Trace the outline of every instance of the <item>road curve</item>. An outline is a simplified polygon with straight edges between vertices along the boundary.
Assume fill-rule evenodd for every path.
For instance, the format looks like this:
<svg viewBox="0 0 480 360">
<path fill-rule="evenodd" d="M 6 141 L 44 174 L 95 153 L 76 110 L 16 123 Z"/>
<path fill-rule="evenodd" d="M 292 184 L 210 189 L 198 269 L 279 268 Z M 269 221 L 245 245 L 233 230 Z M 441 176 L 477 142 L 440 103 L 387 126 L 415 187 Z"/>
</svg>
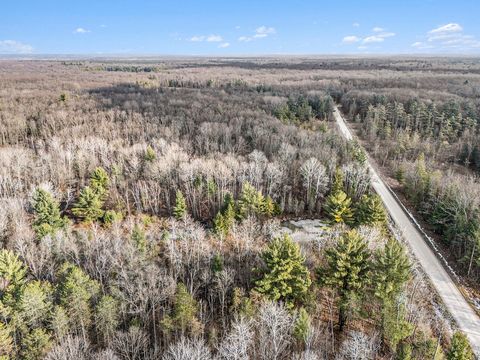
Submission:
<svg viewBox="0 0 480 360">
<path fill-rule="evenodd" d="M 466 334 L 476 354 L 477 358 L 480 358 L 480 319 L 465 299 L 448 273 L 434 252 L 427 244 L 424 237 L 418 228 L 411 220 L 408 215 L 404 210 L 403 205 L 394 197 L 371 164 L 369 161 L 368 166 L 372 175 L 372 186 L 381 198 L 388 212 L 409 245 L 414 255 L 431 281 L 447 309 L 456 322 L 460 330 Z M 354 138 L 337 107 L 335 105 L 333 114 L 343 136 L 349 141 Z"/>
</svg>

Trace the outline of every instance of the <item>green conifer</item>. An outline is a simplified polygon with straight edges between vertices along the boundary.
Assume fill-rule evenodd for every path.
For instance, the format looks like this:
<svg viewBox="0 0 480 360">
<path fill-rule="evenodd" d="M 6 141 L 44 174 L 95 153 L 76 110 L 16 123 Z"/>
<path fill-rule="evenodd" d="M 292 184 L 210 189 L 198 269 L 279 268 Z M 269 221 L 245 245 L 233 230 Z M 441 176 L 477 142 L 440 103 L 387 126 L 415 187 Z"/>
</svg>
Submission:
<svg viewBox="0 0 480 360">
<path fill-rule="evenodd" d="M 109 189 L 110 179 L 107 172 L 101 167 L 97 167 L 92 173 L 90 177 L 90 187 L 93 191 L 101 200 L 105 200 L 105 198 Z"/>
<path fill-rule="evenodd" d="M 339 324 L 340 330 L 342 330 L 350 314 L 357 310 L 359 300 L 365 294 L 365 290 L 369 282 L 370 268 L 370 254 L 365 241 L 355 230 L 351 230 L 343 235 L 335 246 L 326 250 L 327 268 L 319 270 L 319 279 L 326 285 L 331 287 L 337 292 L 339 300 Z"/>
<path fill-rule="evenodd" d="M 184 218 L 187 214 L 187 207 L 185 198 L 183 194 L 180 190 L 177 190 L 176 193 L 175 205 L 173 211 L 173 213 L 176 219 L 180 220 Z"/>
<path fill-rule="evenodd" d="M 370 195 L 365 194 L 361 198 L 355 210 L 355 223 L 358 225 L 381 225 L 386 223 L 386 213 L 381 200 L 378 195 Z"/>
<path fill-rule="evenodd" d="M 308 313 L 305 309 L 304 307 L 301 307 L 298 312 L 295 323 L 293 331 L 293 334 L 296 339 L 303 344 L 307 341 L 307 339 L 311 326 L 311 322 L 310 317 Z"/>
<path fill-rule="evenodd" d="M 88 223 L 95 221 L 101 218 L 104 214 L 104 210 L 102 210 L 103 202 L 100 198 L 98 192 L 88 186 L 83 188 L 80 194 L 79 198 L 77 202 L 72 209 L 72 213 L 77 217 Z"/>
<path fill-rule="evenodd" d="M 351 200 L 343 190 L 338 190 L 328 196 L 324 205 L 324 209 L 329 220 L 333 223 L 342 223 L 351 224 L 353 220 L 353 213 L 351 207 Z"/>
<path fill-rule="evenodd" d="M 447 354 L 447 360 L 473 360 L 474 358 L 473 352 L 466 335 L 458 331 L 453 334 L 451 343 L 450 348 Z"/>
<path fill-rule="evenodd" d="M 34 213 L 34 218 L 33 227 L 38 237 L 43 237 L 47 235 L 53 235 L 57 230 L 63 228 L 67 222 L 66 219 L 61 216 L 59 203 L 54 198 L 51 193 L 38 187 L 33 194 L 32 201 L 32 206 Z"/>
<path fill-rule="evenodd" d="M 287 233 L 286 235 L 274 239 L 262 254 L 262 258 L 265 264 L 265 268 L 262 277 L 256 283 L 255 290 L 259 293 L 266 295 L 270 300 L 283 302 L 290 308 L 304 300 L 307 294 L 311 284 L 310 273 L 304 263 L 306 258 L 301 254 L 300 247 L 291 238 Z"/>
</svg>

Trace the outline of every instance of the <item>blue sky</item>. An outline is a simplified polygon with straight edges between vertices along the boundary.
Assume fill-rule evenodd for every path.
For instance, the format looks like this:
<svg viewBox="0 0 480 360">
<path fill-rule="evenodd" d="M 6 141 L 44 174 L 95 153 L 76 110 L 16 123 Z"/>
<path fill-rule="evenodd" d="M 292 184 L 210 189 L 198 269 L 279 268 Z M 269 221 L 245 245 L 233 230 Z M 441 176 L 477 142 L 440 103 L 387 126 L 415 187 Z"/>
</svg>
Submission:
<svg viewBox="0 0 480 360">
<path fill-rule="evenodd" d="M 217 1 L 89 0 L 74 1 L 66 0 L 0 0 L 0 54 L 140 54 L 193 55 L 306 54 L 364 54 L 428 53 L 437 54 L 480 54 L 480 0 L 345 0 L 341 1 L 307 0 L 303 1 L 271 0 Z"/>
</svg>

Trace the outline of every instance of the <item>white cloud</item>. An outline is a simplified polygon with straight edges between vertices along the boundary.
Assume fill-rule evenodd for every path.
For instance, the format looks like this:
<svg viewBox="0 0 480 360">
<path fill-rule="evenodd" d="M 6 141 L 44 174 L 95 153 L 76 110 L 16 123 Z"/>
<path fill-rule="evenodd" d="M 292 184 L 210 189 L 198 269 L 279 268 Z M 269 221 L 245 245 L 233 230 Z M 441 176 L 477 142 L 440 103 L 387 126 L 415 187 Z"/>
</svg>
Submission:
<svg viewBox="0 0 480 360">
<path fill-rule="evenodd" d="M 363 43 L 374 43 L 383 42 L 384 40 L 384 38 L 379 36 L 369 36 L 363 39 Z"/>
<path fill-rule="evenodd" d="M 223 41 L 223 40 L 222 36 L 218 35 L 209 35 L 206 39 L 207 42 L 219 42 Z"/>
<path fill-rule="evenodd" d="M 75 29 L 74 32 L 74 33 L 79 34 L 83 34 L 91 32 L 91 31 L 81 27 L 79 27 Z"/>
<path fill-rule="evenodd" d="M 383 28 L 377 27 L 372 28 L 373 34 L 363 37 L 361 37 L 354 35 L 345 36 L 342 40 L 342 43 L 351 45 L 360 42 L 363 44 L 375 43 L 379 43 L 384 42 L 386 38 L 392 37 L 396 35 L 395 33 L 391 32 L 386 32 Z"/>
<path fill-rule="evenodd" d="M 223 42 L 225 43 L 222 43 L 217 47 L 222 48 L 226 48 L 230 46 L 230 43 L 228 42 Z"/>
<path fill-rule="evenodd" d="M 422 37 L 425 41 L 418 41 L 412 44 L 411 46 L 417 49 L 431 49 L 441 51 L 457 51 L 469 52 L 473 51 L 477 52 L 480 48 L 480 41 L 475 36 L 466 34 L 463 31 L 463 27 L 457 23 L 448 23 L 448 24 L 440 26 L 429 31 Z"/>
<path fill-rule="evenodd" d="M 235 27 L 236 30 L 240 29 L 240 26 L 238 25 L 236 26 Z"/>
<path fill-rule="evenodd" d="M 194 35 L 196 36 L 191 37 L 189 40 L 193 42 L 200 42 L 205 40 L 205 36 L 200 36 Z"/>
<path fill-rule="evenodd" d="M 276 32 L 275 28 L 271 27 L 261 26 L 255 30 L 255 34 L 254 37 L 265 37 L 272 34 L 275 34 Z"/>
<path fill-rule="evenodd" d="M 251 41 L 255 39 L 265 38 L 271 35 L 276 33 L 276 29 L 272 27 L 263 26 L 259 26 L 261 27 L 256 28 L 254 33 L 253 36 L 240 36 L 237 41 L 243 42 L 247 42 Z"/>
<path fill-rule="evenodd" d="M 369 36 L 363 39 L 363 43 L 375 43 L 384 42 L 385 39 L 391 37 L 395 36 L 395 33 L 391 32 L 382 32 L 377 34 Z"/>
<path fill-rule="evenodd" d="M 0 40 L 0 54 L 28 54 L 32 53 L 34 49 L 31 45 L 22 43 L 22 42 L 17 41 L 13 40 Z"/>
<path fill-rule="evenodd" d="M 386 32 L 376 35 L 384 38 L 392 37 L 396 35 L 395 33 L 391 32 Z"/>
<path fill-rule="evenodd" d="M 201 42 L 205 41 L 210 42 L 219 42 L 223 41 L 223 40 L 222 36 L 213 34 L 209 35 L 198 35 L 192 36 L 189 40 L 193 42 Z"/>
<path fill-rule="evenodd" d="M 357 22 L 355 22 L 351 25 L 354 27 L 358 27 L 361 25 Z"/>
<path fill-rule="evenodd" d="M 107 28 L 107 25 L 103 24 L 101 24 L 100 27 L 103 28 Z"/>
<path fill-rule="evenodd" d="M 455 23 L 451 23 L 447 24 L 431 30 L 430 29 L 429 34 L 435 34 L 446 33 L 459 32 L 463 31 L 463 29 L 459 24 Z"/>
<path fill-rule="evenodd" d="M 348 44 L 352 44 L 360 41 L 361 39 L 358 37 L 353 35 L 351 36 L 345 36 L 342 41 L 342 43 Z"/>
</svg>

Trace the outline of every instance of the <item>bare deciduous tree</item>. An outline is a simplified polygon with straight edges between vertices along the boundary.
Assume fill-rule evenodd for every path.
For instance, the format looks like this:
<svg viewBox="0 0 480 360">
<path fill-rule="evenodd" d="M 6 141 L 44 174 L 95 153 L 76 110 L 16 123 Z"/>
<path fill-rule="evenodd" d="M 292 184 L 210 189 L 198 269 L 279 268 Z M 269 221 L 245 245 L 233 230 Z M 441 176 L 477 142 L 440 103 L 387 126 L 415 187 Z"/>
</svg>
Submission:
<svg viewBox="0 0 480 360">
<path fill-rule="evenodd" d="M 277 360 L 286 358 L 287 355 L 285 351 L 289 346 L 291 339 L 291 334 L 293 323 L 292 317 L 283 305 L 272 302 L 267 302 L 260 308 L 257 320 L 258 343 L 257 350 L 257 355 L 260 359 L 267 360 Z"/>
<path fill-rule="evenodd" d="M 219 359 L 228 360 L 246 360 L 250 359 L 251 347 L 254 341 L 253 323 L 249 320 L 243 319 L 238 319 L 232 323 L 230 331 L 221 342 L 218 349 L 218 355 Z"/>
<path fill-rule="evenodd" d="M 177 343 L 170 345 L 164 354 L 162 358 L 164 360 L 189 360 L 193 359 L 200 360 L 211 360 L 212 358 L 209 348 L 206 345 L 203 340 L 199 339 L 193 339 L 181 338 Z"/>
<path fill-rule="evenodd" d="M 353 360 L 367 360 L 374 359 L 379 347 L 378 338 L 376 334 L 371 335 L 367 335 L 357 331 L 351 331 L 348 335 L 346 340 L 340 345 L 339 353 L 336 358 L 338 359 Z"/>
</svg>

